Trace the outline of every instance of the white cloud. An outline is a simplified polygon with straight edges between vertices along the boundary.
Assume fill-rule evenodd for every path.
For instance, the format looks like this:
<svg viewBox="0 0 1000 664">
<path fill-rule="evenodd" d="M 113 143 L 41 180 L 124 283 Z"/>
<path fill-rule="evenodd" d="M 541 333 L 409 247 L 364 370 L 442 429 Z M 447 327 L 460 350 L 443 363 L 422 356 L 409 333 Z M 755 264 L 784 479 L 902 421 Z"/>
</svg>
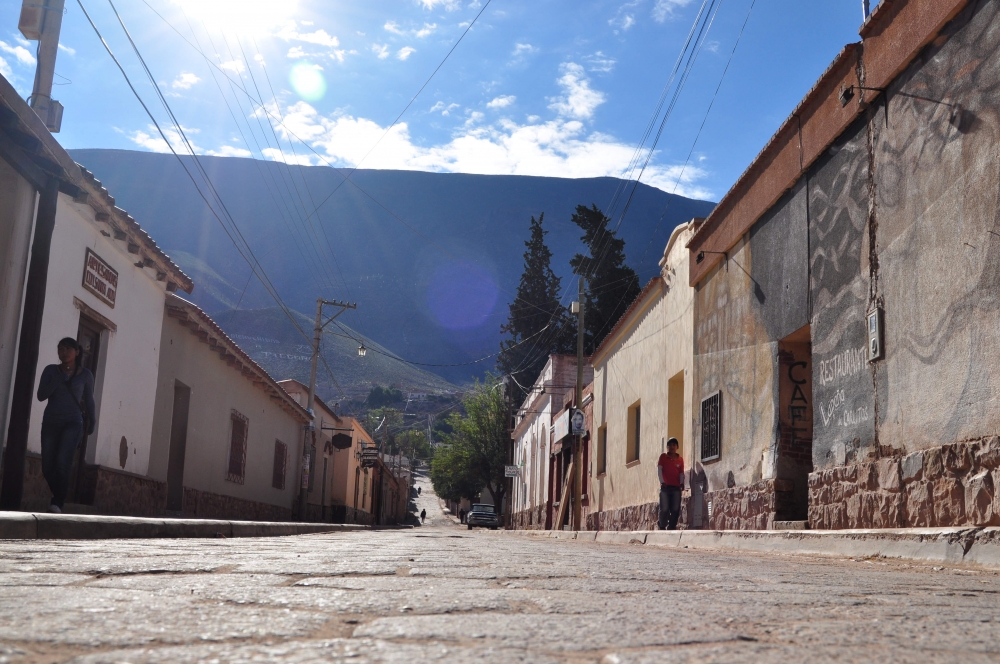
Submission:
<svg viewBox="0 0 1000 664">
<path fill-rule="evenodd" d="M 141 147 L 153 152 L 165 153 L 170 152 L 170 148 L 157 131 L 155 125 L 147 125 L 147 131 L 137 130 L 128 135 L 129 140 Z M 188 148 L 177 131 L 172 128 L 164 128 L 164 133 L 176 152 L 180 154 L 188 153 Z M 195 128 L 182 127 L 196 153 L 204 153 L 191 139 L 191 135 L 200 132 Z"/>
<path fill-rule="evenodd" d="M 265 65 L 265 60 L 263 56 L 259 53 L 254 55 L 254 60 L 259 63 L 263 66 Z"/>
<path fill-rule="evenodd" d="M 224 62 L 219 65 L 220 69 L 233 72 L 239 74 L 243 73 L 246 69 L 243 61 L 237 60 L 231 60 L 233 61 Z"/>
<path fill-rule="evenodd" d="M 24 46 L 13 46 L 4 41 L 0 40 L 0 51 L 10 54 L 17 60 L 18 64 L 26 66 L 33 66 L 35 63 L 35 58 Z"/>
<path fill-rule="evenodd" d="M 67 54 L 74 57 L 77 51 L 73 48 L 60 43 L 57 48 L 67 53 Z"/>
<path fill-rule="evenodd" d="M 201 79 L 193 73 L 185 72 L 181 72 L 175 79 L 170 86 L 175 89 L 181 89 L 186 90 L 191 88 L 194 84 L 199 83 Z"/>
<path fill-rule="evenodd" d="M 530 121 L 524 125 L 507 119 L 486 125 L 480 124 L 461 126 L 446 143 L 430 146 L 418 145 L 410 138 L 407 122 L 400 123 L 388 130 L 369 119 L 336 113 L 325 117 L 304 101 L 285 108 L 284 117 L 287 128 L 304 139 L 333 164 L 353 167 L 383 138 L 362 164 L 367 168 L 487 174 L 552 175 L 575 178 L 607 176 L 621 177 L 634 155 L 634 146 L 600 133 L 589 133 L 582 121 L 561 117 L 545 122 Z M 711 194 L 697 183 L 707 175 L 702 168 L 688 165 L 681 176 L 681 166 L 656 164 L 655 159 L 643 177 L 643 182 L 668 191 L 674 191 L 675 181 L 680 177 L 676 194 L 711 199 Z M 469 119 L 481 120 L 473 112 Z"/>
<path fill-rule="evenodd" d="M 530 44 L 526 43 L 516 43 L 515 48 L 512 53 L 513 57 L 518 57 L 527 54 L 535 53 L 538 49 Z"/>
<path fill-rule="evenodd" d="M 516 100 L 516 96 L 512 95 L 501 95 L 487 103 L 487 108 L 504 108 L 513 104 Z"/>
<path fill-rule="evenodd" d="M 0 75 L 2 75 L 9 80 L 14 78 L 13 72 L 10 66 L 4 58 L 0 57 Z"/>
<path fill-rule="evenodd" d="M 392 21 L 388 21 L 384 24 L 383 29 L 391 33 L 399 35 L 404 35 L 407 33 L 400 28 L 396 22 Z"/>
<path fill-rule="evenodd" d="M 273 148 L 265 148 L 260 152 L 269 160 L 291 164 L 309 166 L 314 164 L 309 155 L 303 154 L 294 154 L 290 151 L 286 152 Z"/>
<path fill-rule="evenodd" d="M 400 49 L 397 53 L 397 58 L 404 61 L 408 59 L 409 56 L 417 50 L 411 46 L 407 46 Z"/>
<path fill-rule="evenodd" d="M 458 103 L 444 104 L 444 102 L 438 101 L 434 106 L 429 109 L 429 112 L 440 112 L 442 116 L 449 116 L 452 110 L 460 107 Z"/>
<path fill-rule="evenodd" d="M 217 150 L 209 150 L 204 154 L 212 156 L 233 157 L 252 157 L 252 153 L 246 149 L 228 145 L 224 145 Z"/>
<path fill-rule="evenodd" d="M 414 36 L 418 38 L 423 38 L 429 36 L 437 28 L 437 24 L 430 24 L 424 23 L 424 27 L 420 29 L 413 32 Z"/>
<path fill-rule="evenodd" d="M 371 46 L 372 51 L 376 54 L 379 59 L 383 59 L 387 58 L 390 54 L 389 49 L 387 44 L 378 44 L 376 43 Z"/>
<path fill-rule="evenodd" d="M 588 119 L 592 117 L 596 108 L 605 101 L 605 95 L 601 92 L 591 88 L 583 67 L 575 63 L 564 63 L 559 67 L 564 74 L 558 79 L 558 83 L 563 89 L 564 95 L 550 100 L 549 109 L 556 111 L 559 115 L 579 119 Z"/>
<path fill-rule="evenodd" d="M 454 11 L 460 9 L 460 0 L 418 0 L 425 10 L 432 10 L 440 6 L 447 11 Z"/>
<path fill-rule="evenodd" d="M 582 59 L 587 63 L 587 67 L 589 71 L 594 72 L 607 73 L 612 71 L 616 63 L 615 59 L 605 55 L 600 50 Z"/>
<path fill-rule="evenodd" d="M 653 18 L 658 22 L 663 22 L 667 19 L 673 16 L 675 9 L 683 7 L 690 4 L 691 0 L 656 0 L 652 13 Z"/>
<path fill-rule="evenodd" d="M 287 58 L 292 59 L 301 59 L 306 57 L 305 51 L 299 46 L 294 46 L 289 49 L 286 55 Z"/>
<path fill-rule="evenodd" d="M 314 44 L 325 47 L 332 48 L 339 46 L 339 40 L 336 36 L 332 36 L 322 29 L 310 32 L 298 32 L 295 21 L 289 21 L 274 35 L 286 41 L 297 41 Z M 312 22 L 301 22 L 302 25 L 311 26 Z"/>
</svg>

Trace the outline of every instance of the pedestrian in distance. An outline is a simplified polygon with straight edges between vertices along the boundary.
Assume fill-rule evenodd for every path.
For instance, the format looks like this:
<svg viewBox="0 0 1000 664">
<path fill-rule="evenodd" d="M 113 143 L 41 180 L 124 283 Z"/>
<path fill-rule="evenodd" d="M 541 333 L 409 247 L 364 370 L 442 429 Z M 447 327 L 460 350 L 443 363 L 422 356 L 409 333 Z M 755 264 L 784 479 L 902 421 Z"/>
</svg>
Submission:
<svg viewBox="0 0 1000 664">
<path fill-rule="evenodd" d="M 91 372 L 80 365 L 81 348 L 75 339 L 68 337 L 58 341 L 57 350 L 60 363 L 46 366 L 42 373 L 37 394 L 38 401 L 48 401 L 43 414 L 41 430 L 41 450 L 43 474 L 53 495 L 49 511 L 61 514 L 68 491 L 72 467 L 76 451 L 87 435 L 92 434 L 95 426 L 94 378 Z"/>
<path fill-rule="evenodd" d="M 676 438 L 670 438 L 667 442 L 667 451 L 661 454 L 658 461 L 657 469 L 660 487 L 658 525 L 660 530 L 675 530 L 679 519 L 681 502 L 681 493 L 683 489 L 684 465 L 683 459 L 678 453 L 679 443 Z"/>
<path fill-rule="evenodd" d="M 420 515 L 422 524 L 425 520 L 426 516 L 426 510 L 424 509 L 422 509 Z"/>
<path fill-rule="evenodd" d="M 420 495 L 422 490 L 422 487 L 418 487 L 417 491 L 418 493 L 418 495 Z"/>
</svg>

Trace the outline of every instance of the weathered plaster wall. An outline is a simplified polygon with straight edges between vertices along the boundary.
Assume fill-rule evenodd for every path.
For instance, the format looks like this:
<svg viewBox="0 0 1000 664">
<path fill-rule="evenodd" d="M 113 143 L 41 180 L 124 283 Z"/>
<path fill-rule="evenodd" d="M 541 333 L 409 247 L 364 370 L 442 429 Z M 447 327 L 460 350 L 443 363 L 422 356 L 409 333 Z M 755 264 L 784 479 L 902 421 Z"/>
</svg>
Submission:
<svg viewBox="0 0 1000 664">
<path fill-rule="evenodd" d="M 597 454 L 597 429 L 606 425 L 607 464 L 606 473 L 598 473 L 596 462 L 590 469 L 590 509 L 595 512 L 608 512 L 658 501 L 659 489 L 656 464 L 670 434 L 677 437 L 688 469 L 694 460 L 691 418 L 693 361 L 692 348 L 694 291 L 685 281 L 689 253 L 685 247 L 692 233 L 690 227 L 678 232 L 663 267 L 663 276 L 634 308 L 607 347 L 602 346 L 594 357 L 594 427 L 591 447 Z M 627 456 L 627 438 L 629 407 L 640 401 L 640 455 L 638 461 L 629 462 Z M 669 381 L 675 377 L 682 377 L 684 398 L 674 405 L 682 410 L 683 431 L 672 433 L 670 427 Z"/>
</svg>

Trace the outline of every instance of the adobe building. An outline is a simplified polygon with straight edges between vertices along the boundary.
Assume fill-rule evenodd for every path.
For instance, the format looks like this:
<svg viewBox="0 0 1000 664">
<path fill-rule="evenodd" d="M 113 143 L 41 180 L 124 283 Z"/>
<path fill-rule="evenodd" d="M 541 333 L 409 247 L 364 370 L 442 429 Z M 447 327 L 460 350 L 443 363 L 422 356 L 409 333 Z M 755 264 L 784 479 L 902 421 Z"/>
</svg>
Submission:
<svg viewBox="0 0 1000 664">
<path fill-rule="evenodd" d="M 116 483 L 121 473 L 143 476 L 147 472 L 165 297 L 176 290 L 191 291 L 194 285 L 91 174 L 73 161 L 6 80 L 0 76 L 0 115 L 4 120 L 1 176 L 4 184 L 0 200 L 0 255 L 2 259 L 0 357 L 0 404 L 4 418 L 4 460 L 3 501 L 5 508 L 46 509 L 51 496 L 40 472 L 40 427 L 45 404 L 34 397 L 44 366 L 57 362 L 56 343 L 65 336 L 79 339 L 84 351 L 80 361 L 95 374 L 96 430 L 84 441 L 82 458 L 78 460 L 70 501 L 100 482 Z"/>
<path fill-rule="evenodd" d="M 668 438 L 677 438 L 686 468 L 690 469 L 694 453 L 691 431 L 693 289 L 687 285 L 689 242 L 701 218 L 675 227 L 660 262 L 661 274 L 650 281 L 597 348 L 591 359 L 594 370 L 593 413 L 596 442 L 589 480 L 590 514 L 587 530 L 648 530 L 657 528 L 659 493 L 657 462 Z M 689 524 L 686 496 L 682 511 L 682 523 Z"/>
<path fill-rule="evenodd" d="M 569 440 L 568 412 L 565 407 L 572 400 L 576 383 L 577 363 L 574 355 L 551 355 L 516 414 L 516 423 L 511 435 L 514 444 L 513 459 L 518 468 L 518 477 L 513 479 L 511 527 L 515 529 L 551 529 L 562 481 L 570 456 L 570 445 L 564 443 Z M 588 363 L 584 367 L 584 386 L 593 381 L 593 369 Z M 561 412 L 566 414 L 558 427 L 556 422 Z"/>
<path fill-rule="evenodd" d="M 113 493 L 99 486 L 93 504 L 104 512 L 136 515 L 169 513 L 194 517 L 279 521 L 291 520 L 299 492 L 299 473 L 304 428 L 310 422 L 309 413 L 234 342 L 199 307 L 177 296 L 168 296 L 164 317 L 149 468 L 147 476 L 120 480 Z"/>
<path fill-rule="evenodd" d="M 783 521 L 806 521 L 813 528 L 850 528 L 983 525 L 1000 523 L 996 491 L 1000 475 L 1000 346 L 996 342 L 1000 316 L 1000 175 L 996 155 L 1000 130 L 1000 2 L 993 0 L 899 0 L 881 3 L 861 28 L 862 42 L 847 45 L 691 240 L 690 284 L 694 287 L 694 426 L 697 437 L 695 459 L 707 482 L 706 505 L 712 529 L 768 529 Z"/>
</svg>

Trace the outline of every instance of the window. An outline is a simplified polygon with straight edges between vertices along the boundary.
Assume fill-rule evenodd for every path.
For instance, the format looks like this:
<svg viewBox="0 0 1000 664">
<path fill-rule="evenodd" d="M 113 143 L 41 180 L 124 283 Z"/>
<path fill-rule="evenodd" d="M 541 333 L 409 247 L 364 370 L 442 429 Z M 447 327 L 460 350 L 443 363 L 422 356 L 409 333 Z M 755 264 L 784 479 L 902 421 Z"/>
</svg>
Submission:
<svg viewBox="0 0 1000 664">
<path fill-rule="evenodd" d="M 607 465 L 607 426 L 603 425 L 598 429 L 597 452 L 597 476 L 606 473 Z"/>
<path fill-rule="evenodd" d="M 626 463 L 638 462 L 640 458 L 641 411 L 641 405 L 639 401 L 628 408 L 627 449 L 627 454 Z"/>
<path fill-rule="evenodd" d="M 721 392 L 716 392 L 702 401 L 701 408 L 701 461 L 707 461 L 720 458 L 721 426 Z"/>
<path fill-rule="evenodd" d="M 285 489 L 285 483 L 287 460 L 287 445 L 279 440 L 276 440 L 274 450 L 273 474 L 272 481 L 272 487 L 281 490 Z"/>
<path fill-rule="evenodd" d="M 240 484 L 244 484 L 248 429 L 248 419 L 233 408 L 231 414 L 231 431 L 227 480 Z"/>
</svg>

